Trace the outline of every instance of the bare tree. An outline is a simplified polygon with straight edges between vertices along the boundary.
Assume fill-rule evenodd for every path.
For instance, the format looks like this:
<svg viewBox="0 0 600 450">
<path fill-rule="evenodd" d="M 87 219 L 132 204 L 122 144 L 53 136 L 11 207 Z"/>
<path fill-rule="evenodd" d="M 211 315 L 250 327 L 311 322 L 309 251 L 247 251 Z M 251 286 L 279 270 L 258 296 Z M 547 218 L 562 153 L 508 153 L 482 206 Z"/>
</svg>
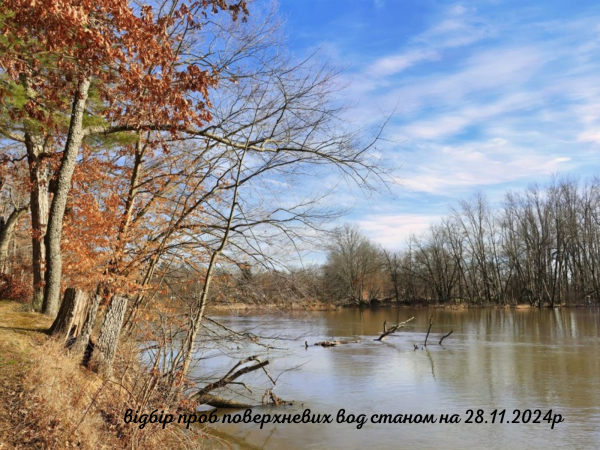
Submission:
<svg viewBox="0 0 600 450">
<path fill-rule="evenodd" d="M 327 285 L 331 295 L 338 299 L 349 300 L 356 304 L 369 303 L 370 300 L 375 299 L 382 289 L 380 277 L 382 270 L 383 262 L 379 249 L 362 234 L 357 226 L 345 225 L 333 232 L 333 242 L 329 245 L 326 262 L 323 269 Z"/>
</svg>

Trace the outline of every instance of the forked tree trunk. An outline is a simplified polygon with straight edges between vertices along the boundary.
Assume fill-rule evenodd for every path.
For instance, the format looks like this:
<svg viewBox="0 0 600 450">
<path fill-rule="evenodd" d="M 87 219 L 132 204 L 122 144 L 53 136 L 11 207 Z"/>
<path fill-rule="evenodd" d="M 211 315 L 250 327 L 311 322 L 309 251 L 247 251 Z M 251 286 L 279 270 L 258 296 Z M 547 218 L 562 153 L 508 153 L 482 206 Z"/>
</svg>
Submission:
<svg viewBox="0 0 600 450">
<path fill-rule="evenodd" d="M 67 288 L 64 294 L 63 301 L 57 316 L 49 330 L 50 335 L 56 336 L 65 341 L 71 337 L 76 337 L 81 331 L 86 315 L 88 304 L 88 295 L 83 291 L 72 288 Z"/>
<path fill-rule="evenodd" d="M 127 299 L 119 297 L 114 297 L 107 309 L 105 317 L 98 340 L 95 346 L 89 362 L 89 368 L 103 376 L 110 377 L 112 373 L 112 366 L 116 351 L 127 305 Z"/>
<path fill-rule="evenodd" d="M 83 356 L 85 350 L 89 344 L 101 298 L 99 295 L 94 295 L 87 311 L 86 317 L 80 332 L 71 348 L 71 354 L 75 357 Z"/>
<path fill-rule="evenodd" d="M 78 88 L 74 98 L 70 120 L 70 124 L 60 165 L 56 179 L 56 189 L 52 199 L 45 238 L 46 262 L 44 293 L 42 308 L 43 313 L 52 317 L 56 315 L 58 308 L 62 270 L 61 240 L 62 236 L 63 221 L 68 197 L 71 187 L 72 178 L 77 161 L 77 157 L 84 138 L 83 121 L 90 82 L 88 77 L 79 82 Z"/>
</svg>

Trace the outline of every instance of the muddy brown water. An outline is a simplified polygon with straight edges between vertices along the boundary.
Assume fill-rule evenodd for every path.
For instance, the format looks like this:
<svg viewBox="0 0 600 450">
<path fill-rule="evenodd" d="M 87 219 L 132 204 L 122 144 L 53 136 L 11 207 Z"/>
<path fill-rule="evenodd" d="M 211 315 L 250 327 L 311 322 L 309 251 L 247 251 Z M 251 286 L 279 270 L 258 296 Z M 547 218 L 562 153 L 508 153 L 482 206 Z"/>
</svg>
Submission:
<svg viewBox="0 0 600 450">
<path fill-rule="evenodd" d="M 312 414 L 332 414 L 333 424 L 267 424 L 262 429 L 255 423 L 215 424 L 213 432 L 237 449 L 378 449 L 437 449 L 441 448 L 480 449 L 600 449 L 600 308 L 576 308 L 571 309 L 514 310 L 493 309 L 443 310 L 378 309 L 361 311 L 357 309 L 289 315 L 222 315 L 215 318 L 233 329 L 297 340 L 267 341 L 280 349 L 265 350 L 254 345 L 225 347 L 205 353 L 195 370 L 197 374 L 220 373 L 233 362 L 219 354 L 226 352 L 239 358 L 259 353 L 270 361 L 269 371 L 273 377 L 279 376 L 274 392 L 279 396 L 296 402 L 292 407 L 253 407 L 252 414 L 301 414 L 309 408 Z M 371 423 L 373 414 L 434 415 L 438 423 Z M 242 378 L 254 393 L 248 396 L 257 400 L 270 384 L 264 374 L 256 372 Z M 384 318 L 390 326 L 414 316 L 414 321 L 383 343 L 374 340 L 381 332 Z M 305 350 L 304 341 L 311 343 L 330 338 L 361 339 L 359 343 L 327 348 L 311 346 Z M 359 430 L 357 424 L 337 423 L 336 419 L 339 409 L 345 409 L 345 416 L 365 414 L 367 421 Z M 549 410 L 565 419 L 553 428 L 543 418 Z M 459 414 L 461 423 L 439 423 L 441 414 Z M 427 348 L 423 344 L 431 313 L 435 318 Z M 455 332 L 439 346 L 439 337 L 451 330 Z M 475 410 L 471 423 L 466 423 L 469 410 Z M 478 409 L 483 411 L 481 423 L 476 423 Z M 243 401 L 245 396 L 223 393 Z"/>
</svg>

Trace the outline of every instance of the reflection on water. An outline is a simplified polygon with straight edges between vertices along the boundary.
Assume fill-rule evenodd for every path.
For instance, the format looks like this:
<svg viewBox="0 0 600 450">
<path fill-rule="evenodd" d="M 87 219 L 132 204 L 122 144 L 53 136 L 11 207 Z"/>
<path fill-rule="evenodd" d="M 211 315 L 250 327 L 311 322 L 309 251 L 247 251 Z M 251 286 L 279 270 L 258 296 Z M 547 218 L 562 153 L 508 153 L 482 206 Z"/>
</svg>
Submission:
<svg viewBox="0 0 600 450">
<path fill-rule="evenodd" d="M 266 407 L 254 408 L 255 413 L 299 413 L 308 408 L 313 412 L 335 414 L 343 407 L 347 414 L 460 414 L 464 421 L 467 409 L 483 409 L 487 414 L 496 409 L 507 409 L 507 418 L 513 418 L 513 410 L 540 409 L 562 414 L 565 420 L 552 431 L 548 424 L 464 424 L 365 424 L 360 430 L 349 424 L 267 424 L 262 430 L 255 424 L 218 425 L 215 433 L 233 443 L 234 448 L 297 449 L 430 448 L 493 449 L 522 448 L 600 448 L 600 311 L 596 309 L 557 309 L 527 310 L 475 309 L 457 311 L 392 309 L 364 310 L 348 309 L 343 311 L 305 313 L 293 317 L 251 316 L 223 316 L 218 319 L 231 328 L 287 336 L 303 336 L 300 340 L 281 343 L 288 351 L 272 350 L 268 352 L 270 372 L 275 375 L 287 369 L 279 378 L 274 392 L 281 397 L 298 401 L 294 406 L 274 409 Z M 415 320 L 384 343 L 373 341 L 381 332 L 384 319 L 390 325 L 413 316 Z M 359 337 L 362 342 L 333 348 L 304 347 L 304 339 L 310 343 L 329 338 Z M 269 386 L 267 378 L 255 372 L 244 379 L 258 396 Z M 219 358 L 208 358 L 195 369 L 200 373 L 210 373 L 232 363 Z M 427 348 L 421 349 L 432 312 L 435 322 Z M 254 353 L 257 348 L 236 348 L 242 358 Z M 438 339 L 452 329 L 454 333 L 439 346 Z"/>
</svg>

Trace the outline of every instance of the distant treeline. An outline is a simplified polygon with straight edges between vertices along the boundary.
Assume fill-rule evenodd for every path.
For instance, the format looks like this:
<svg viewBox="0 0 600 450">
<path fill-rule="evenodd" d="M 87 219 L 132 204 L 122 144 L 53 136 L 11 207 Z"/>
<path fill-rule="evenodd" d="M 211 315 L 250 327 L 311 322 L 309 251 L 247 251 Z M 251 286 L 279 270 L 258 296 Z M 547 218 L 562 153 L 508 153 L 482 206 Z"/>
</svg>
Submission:
<svg viewBox="0 0 600 450">
<path fill-rule="evenodd" d="M 426 303 L 461 303 L 481 305 L 529 304 L 539 306 L 598 304 L 600 288 L 600 179 L 594 178 L 582 182 L 568 178 L 556 178 L 543 187 L 533 185 L 523 191 L 507 193 L 499 205 L 492 207 L 481 193 L 459 203 L 448 216 L 419 236 L 411 236 L 403 251 L 393 252 L 379 247 L 364 236 L 356 226 L 346 225 L 336 230 L 327 249 L 327 259 L 323 265 L 289 271 L 261 270 L 245 267 L 220 285 L 217 295 L 260 303 L 285 303 L 313 300 L 343 304 L 371 304 L 375 302 Z"/>
</svg>

